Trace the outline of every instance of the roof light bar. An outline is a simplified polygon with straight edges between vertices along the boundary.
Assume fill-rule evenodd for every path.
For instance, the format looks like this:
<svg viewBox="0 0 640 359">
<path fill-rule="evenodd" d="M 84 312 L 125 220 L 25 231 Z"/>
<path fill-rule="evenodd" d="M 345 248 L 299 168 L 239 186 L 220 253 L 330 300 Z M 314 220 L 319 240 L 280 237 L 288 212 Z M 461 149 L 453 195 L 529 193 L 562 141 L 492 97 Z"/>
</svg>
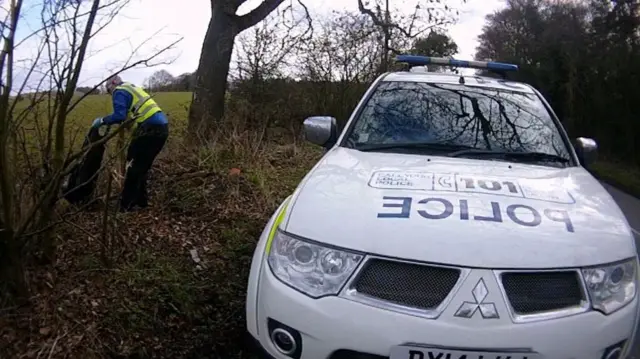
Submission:
<svg viewBox="0 0 640 359">
<path fill-rule="evenodd" d="M 494 71 L 518 71 L 518 65 L 498 62 L 474 61 L 458 60 L 451 58 L 433 57 L 414 55 L 398 55 L 395 61 L 406 63 L 411 66 L 423 66 L 431 64 L 448 66 L 462 68 L 467 68 L 486 69 Z"/>
</svg>

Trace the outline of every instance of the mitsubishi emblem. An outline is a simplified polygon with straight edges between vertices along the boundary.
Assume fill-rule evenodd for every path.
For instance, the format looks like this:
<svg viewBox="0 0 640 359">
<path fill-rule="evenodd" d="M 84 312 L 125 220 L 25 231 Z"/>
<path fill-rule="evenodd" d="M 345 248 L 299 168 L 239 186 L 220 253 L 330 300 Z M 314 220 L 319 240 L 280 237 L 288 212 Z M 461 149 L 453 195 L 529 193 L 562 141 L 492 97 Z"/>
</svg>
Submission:
<svg viewBox="0 0 640 359">
<path fill-rule="evenodd" d="M 464 301 L 455 314 L 455 316 L 465 318 L 472 318 L 478 310 L 484 319 L 497 319 L 499 316 L 495 304 L 491 302 L 484 302 L 489 292 L 483 279 L 481 278 L 477 283 L 472 291 L 474 302 Z"/>
</svg>

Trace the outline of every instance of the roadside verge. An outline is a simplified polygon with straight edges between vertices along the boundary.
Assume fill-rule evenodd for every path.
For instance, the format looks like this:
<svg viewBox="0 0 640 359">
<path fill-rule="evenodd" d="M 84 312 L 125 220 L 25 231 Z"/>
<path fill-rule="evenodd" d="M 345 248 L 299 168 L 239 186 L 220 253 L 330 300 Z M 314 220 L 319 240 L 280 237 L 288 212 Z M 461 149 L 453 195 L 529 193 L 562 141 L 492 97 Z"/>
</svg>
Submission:
<svg viewBox="0 0 640 359">
<path fill-rule="evenodd" d="M 589 170 L 597 179 L 606 183 L 637 198 L 640 198 L 640 169 L 619 163 L 606 161 L 599 161 L 594 163 Z"/>
</svg>

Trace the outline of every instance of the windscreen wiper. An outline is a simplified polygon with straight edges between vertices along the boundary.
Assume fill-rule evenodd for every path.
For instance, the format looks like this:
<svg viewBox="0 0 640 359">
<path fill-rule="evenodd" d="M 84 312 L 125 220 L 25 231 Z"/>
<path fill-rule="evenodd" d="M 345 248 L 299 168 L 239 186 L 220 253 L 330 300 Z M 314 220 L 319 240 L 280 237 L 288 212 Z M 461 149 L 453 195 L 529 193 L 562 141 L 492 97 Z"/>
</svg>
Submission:
<svg viewBox="0 0 640 359">
<path fill-rule="evenodd" d="M 463 155 L 479 155 L 485 157 L 489 157 L 494 156 L 498 157 L 513 158 L 520 160 L 531 161 L 546 161 L 568 163 L 570 160 L 564 157 L 552 154 L 540 152 L 520 152 L 498 151 L 487 150 L 471 149 L 464 149 L 447 154 L 451 157 L 457 157 Z"/>
<path fill-rule="evenodd" d="M 415 142 L 400 142 L 396 143 L 355 143 L 355 149 L 362 151 L 371 151 L 385 149 L 422 149 L 442 151 L 452 151 L 473 150 L 474 148 L 470 146 L 453 144 L 443 143 Z"/>
</svg>

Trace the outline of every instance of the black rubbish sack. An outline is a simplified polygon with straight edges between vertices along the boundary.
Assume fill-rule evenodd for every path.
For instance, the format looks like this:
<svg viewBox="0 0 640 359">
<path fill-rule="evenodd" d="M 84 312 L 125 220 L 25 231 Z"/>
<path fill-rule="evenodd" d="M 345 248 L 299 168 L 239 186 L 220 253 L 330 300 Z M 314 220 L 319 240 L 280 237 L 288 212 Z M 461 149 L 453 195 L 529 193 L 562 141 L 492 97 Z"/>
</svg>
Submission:
<svg viewBox="0 0 640 359">
<path fill-rule="evenodd" d="M 98 145 L 94 145 L 81 159 L 75 166 L 64 182 L 62 188 L 65 200 L 73 204 L 83 204 L 89 202 L 92 198 L 98 176 L 97 173 L 101 166 L 106 146 L 106 142 Z M 83 147 L 87 146 L 100 140 L 108 134 L 109 129 L 106 125 L 99 128 L 91 128 L 86 135 L 83 143 Z"/>
</svg>

